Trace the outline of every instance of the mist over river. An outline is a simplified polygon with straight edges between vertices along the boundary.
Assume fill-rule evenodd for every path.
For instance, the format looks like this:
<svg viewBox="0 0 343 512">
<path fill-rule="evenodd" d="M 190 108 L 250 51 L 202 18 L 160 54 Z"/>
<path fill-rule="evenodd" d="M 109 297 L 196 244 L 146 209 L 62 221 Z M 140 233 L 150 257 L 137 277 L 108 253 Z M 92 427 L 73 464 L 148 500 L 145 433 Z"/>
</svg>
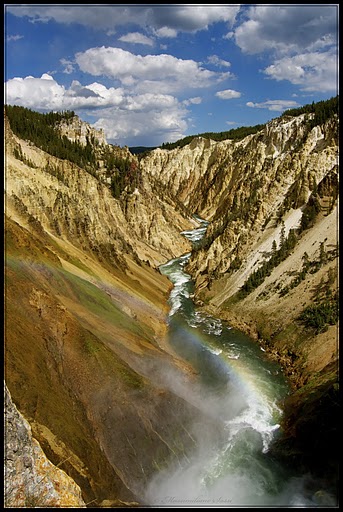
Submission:
<svg viewBox="0 0 343 512">
<path fill-rule="evenodd" d="M 160 267 L 161 273 L 167 276 L 174 285 L 170 295 L 169 332 L 169 343 L 179 355 L 190 363 L 199 375 L 200 386 L 197 392 L 198 406 L 218 421 L 218 428 L 215 432 L 207 431 L 203 425 L 195 424 L 191 433 L 196 442 L 197 447 L 191 458 L 187 457 L 155 475 L 146 492 L 146 501 L 150 506 L 167 507 L 187 506 L 192 507 L 277 507 L 335 507 L 337 501 L 309 475 L 293 475 L 289 468 L 282 466 L 270 453 L 269 449 L 274 440 L 281 435 L 280 422 L 282 415 L 282 402 L 289 391 L 288 384 L 279 366 L 267 358 L 263 350 L 255 341 L 221 321 L 198 311 L 192 300 L 194 288 L 191 278 L 184 270 L 191 252 L 169 261 Z M 182 233 L 196 246 L 205 234 L 208 223 L 196 217 L 201 227 Z"/>
</svg>

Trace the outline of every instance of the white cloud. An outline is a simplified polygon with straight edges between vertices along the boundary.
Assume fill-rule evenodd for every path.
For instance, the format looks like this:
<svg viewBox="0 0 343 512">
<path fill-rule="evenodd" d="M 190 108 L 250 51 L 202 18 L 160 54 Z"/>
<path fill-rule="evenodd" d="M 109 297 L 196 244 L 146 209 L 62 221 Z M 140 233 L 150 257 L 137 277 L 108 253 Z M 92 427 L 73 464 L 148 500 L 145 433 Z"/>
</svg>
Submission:
<svg viewBox="0 0 343 512">
<path fill-rule="evenodd" d="M 188 125 L 187 120 L 189 113 L 186 107 L 186 103 L 179 102 L 177 98 L 171 95 L 149 93 L 141 94 L 135 94 L 129 93 L 122 88 L 108 88 L 100 83 L 96 82 L 83 86 L 78 80 L 73 80 L 69 88 L 59 85 L 50 74 L 44 73 L 39 79 L 29 76 L 25 78 L 13 78 L 5 83 L 5 103 L 20 105 L 40 111 L 51 111 L 68 110 L 81 111 L 87 109 L 87 114 L 98 118 L 94 126 L 104 128 L 107 140 L 123 145 L 137 145 L 134 137 L 140 137 L 140 144 L 153 145 L 159 145 L 167 140 L 172 142 L 183 137 Z M 201 98 L 190 98 L 189 103 L 201 102 Z"/>
<path fill-rule="evenodd" d="M 311 92 L 337 92 L 337 79 L 338 75 L 337 66 L 337 35 L 338 5 L 315 4 L 295 5 L 260 5 L 250 7 L 246 13 L 248 19 L 239 25 L 235 31 L 235 41 L 244 53 L 251 54 L 269 52 L 276 60 L 264 69 L 265 76 L 278 81 L 286 80 L 295 85 L 300 86 L 300 90 Z"/>
<path fill-rule="evenodd" d="M 235 33 L 231 31 L 229 32 L 224 36 L 223 35 L 223 39 L 227 39 L 229 40 L 233 39 L 233 38 L 235 34 Z"/>
<path fill-rule="evenodd" d="M 157 31 L 168 28 L 173 30 L 175 35 L 180 31 L 193 32 L 205 29 L 211 24 L 222 21 L 233 24 L 240 7 L 239 5 L 212 5 L 208 6 L 196 5 L 138 5 L 89 5 L 85 4 L 75 5 L 50 5 L 44 4 L 22 5 L 6 5 L 8 12 L 18 17 L 28 16 L 31 21 L 44 23 L 52 19 L 57 22 L 66 24 L 77 23 L 97 29 L 112 30 L 118 26 L 122 26 L 128 23 L 137 24 L 142 27 Z M 161 32 L 161 36 L 166 37 L 166 33 Z"/>
<path fill-rule="evenodd" d="M 244 53 L 256 54 L 266 50 L 287 53 L 293 52 L 297 53 L 334 44 L 336 37 L 338 13 L 337 6 L 321 4 L 299 5 L 294 4 L 285 6 L 261 5 L 250 7 L 247 13 L 248 19 L 235 29 L 235 41 Z"/>
<path fill-rule="evenodd" d="M 165 26 L 158 29 L 154 30 L 154 34 L 158 37 L 163 38 L 173 38 L 177 37 L 178 32 L 176 29 L 168 27 Z"/>
<path fill-rule="evenodd" d="M 207 62 L 216 66 L 221 67 L 230 67 L 231 65 L 231 63 L 222 59 L 220 59 L 217 55 L 213 55 L 208 57 Z"/>
<path fill-rule="evenodd" d="M 59 60 L 61 61 L 60 62 L 64 68 L 63 73 L 68 74 L 69 74 L 73 73 L 74 69 L 73 62 L 69 60 L 63 58 Z"/>
<path fill-rule="evenodd" d="M 129 33 L 120 37 L 118 40 L 124 42 L 135 44 L 140 44 L 144 45 L 153 46 L 154 45 L 154 41 L 150 38 L 142 34 L 137 32 L 132 32 L 134 33 Z"/>
<path fill-rule="evenodd" d="M 31 76 L 24 78 L 14 78 L 7 81 L 5 85 L 5 103 L 19 105 L 34 109 L 47 111 L 52 110 L 59 110 L 83 108 L 103 107 L 117 105 L 121 104 L 124 100 L 122 89 L 108 88 L 96 83 L 84 87 L 77 81 L 73 81 L 70 88 L 66 89 L 63 85 L 59 85 L 52 76 L 45 73 L 39 78 L 35 78 Z"/>
<path fill-rule="evenodd" d="M 47 80 L 54 81 L 53 77 L 49 74 L 47 73 L 43 73 L 41 77 L 41 80 Z"/>
<path fill-rule="evenodd" d="M 330 51 L 325 53 L 310 53 L 302 54 L 292 57 L 285 57 L 277 61 L 273 64 L 267 67 L 264 72 L 268 77 L 279 81 L 286 80 L 295 85 L 299 85 L 302 91 L 337 92 L 338 63 L 336 55 Z"/>
<path fill-rule="evenodd" d="M 148 93 L 144 93 L 146 94 L 132 96 L 128 98 L 128 102 L 127 109 L 131 111 L 142 112 L 148 112 L 152 109 L 159 110 L 166 110 L 172 108 L 178 107 L 178 100 L 174 97 L 170 95 L 156 94 Z"/>
<path fill-rule="evenodd" d="M 202 102 L 202 98 L 200 97 L 194 97 L 183 101 L 183 104 L 189 106 L 187 105 L 194 104 L 201 104 Z"/>
<path fill-rule="evenodd" d="M 173 142 L 183 137 L 188 125 L 186 120 L 187 112 L 176 100 L 173 104 L 168 107 L 156 108 L 151 107 L 147 110 L 138 111 L 117 109 L 109 109 L 100 113 L 100 117 L 94 125 L 97 128 L 103 128 L 106 134 L 106 138 L 116 144 L 123 145 L 137 145 L 134 140 L 139 137 L 140 145 L 159 145 L 166 141 Z M 140 100 L 136 98 L 136 102 Z"/>
<path fill-rule="evenodd" d="M 290 108 L 294 108 L 300 106 L 297 102 L 289 100 L 267 100 L 267 101 L 260 103 L 247 102 L 246 104 L 248 107 L 255 108 L 267 109 L 271 111 L 282 111 Z"/>
<path fill-rule="evenodd" d="M 241 93 L 237 91 L 229 89 L 226 90 L 220 91 L 218 91 L 215 95 L 219 98 L 225 100 L 229 99 L 240 98 L 241 97 Z"/>
<path fill-rule="evenodd" d="M 102 46 L 97 48 L 92 48 L 76 54 L 76 61 L 81 70 L 95 76 L 106 76 L 117 80 L 127 86 L 135 87 L 136 92 L 160 92 L 165 94 L 191 88 L 200 88 L 207 87 L 228 78 L 230 74 L 213 72 L 203 68 L 196 61 L 179 59 L 168 54 L 150 55 L 143 56 L 134 54 L 119 48 Z"/>
<path fill-rule="evenodd" d="M 35 78 L 31 76 L 24 78 L 14 78 L 6 82 L 5 87 L 5 103 L 25 106 L 29 108 L 46 108 L 46 104 L 50 106 L 48 108 L 52 110 L 61 108 L 61 103 L 65 94 L 65 90 L 64 87 L 57 84 L 50 75 L 43 74 L 41 78 Z"/>
</svg>

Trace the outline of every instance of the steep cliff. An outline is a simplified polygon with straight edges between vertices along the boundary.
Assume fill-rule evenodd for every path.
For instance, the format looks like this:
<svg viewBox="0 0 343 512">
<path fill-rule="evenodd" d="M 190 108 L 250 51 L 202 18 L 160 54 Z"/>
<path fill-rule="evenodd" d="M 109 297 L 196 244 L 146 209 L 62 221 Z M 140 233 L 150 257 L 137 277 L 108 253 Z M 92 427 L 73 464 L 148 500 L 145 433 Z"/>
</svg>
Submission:
<svg viewBox="0 0 343 512">
<path fill-rule="evenodd" d="M 14 405 L 6 385 L 4 398 L 5 412 L 5 440 L 6 446 L 4 466 L 5 474 L 5 506 L 12 508 L 34 508 L 38 507 L 55 508 L 66 508 L 70 507 L 81 508 L 87 507 L 81 497 L 81 490 L 65 472 L 52 464 L 45 455 L 39 444 L 32 436 L 31 427 Z"/>
<path fill-rule="evenodd" d="M 66 136 L 69 140 L 78 142 L 83 145 L 90 143 L 97 146 L 100 145 L 106 145 L 107 143 L 105 135 L 102 129 L 98 130 L 92 127 L 87 123 L 83 122 L 78 116 L 73 116 L 71 119 L 64 120 L 59 123 L 57 128 L 61 135 L 62 136 Z"/>
<path fill-rule="evenodd" d="M 106 262 L 125 268 L 125 254 L 129 253 L 139 261 L 145 261 L 154 266 L 158 266 L 167 259 L 178 255 L 178 250 L 185 251 L 191 247 L 180 234 L 181 230 L 193 226 L 191 219 L 185 218 L 170 205 L 161 201 L 152 191 L 148 182 L 144 189 L 125 190 L 125 195 L 119 200 L 112 196 L 109 186 L 97 176 L 96 171 L 93 175 L 67 160 L 54 157 L 35 147 L 28 141 L 21 140 L 12 133 L 7 122 L 6 127 L 6 180 L 7 214 L 12 216 L 12 209 L 25 212 L 50 233 L 76 244 Z"/>
<path fill-rule="evenodd" d="M 50 154 L 14 134 L 5 120 L 6 149 L 6 322 L 5 365 L 6 381 L 16 405 L 24 415 L 48 457 L 56 464 L 66 459 L 63 468 L 81 487 L 83 500 L 96 506 L 135 506 L 152 474 L 195 448 L 196 443 L 189 428 L 195 419 L 216 430 L 216 421 L 180 386 L 177 393 L 170 382 L 198 382 L 194 371 L 172 351 L 166 338 L 169 283 L 156 269 L 161 264 L 192 249 L 180 232 L 197 226 L 193 213 L 210 221 L 203 244 L 193 253 L 187 269 L 195 280 L 195 298 L 199 306 L 251 335 L 271 357 L 278 359 L 295 388 L 285 404 L 284 437 L 277 447 L 278 454 L 322 475 L 324 466 L 330 480 L 337 472 L 337 390 L 338 210 L 338 115 L 315 124 L 312 113 L 274 119 L 258 132 L 240 140 L 212 141 L 198 136 L 187 146 L 170 150 L 157 149 L 139 159 L 125 150 L 94 141 L 95 135 L 75 119 L 64 134 L 88 147 L 94 158 L 83 166 Z M 316 466 L 313 445 L 317 451 L 322 468 Z M 329 430 L 331 436 L 316 435 Z"/>
<path fill-rule="evenodd" d="M 184 201 L 188 208 L 210 221 L 203 246 L 193 252 L 188 268 L 196 282 L 196 294 L 211 310 L 234 319 L 235 314 L 240 325 L 252 323 L 249 333 L 258 335 L 261 315 L 272 316 L 268 325 L 272 334 L 274 324 L 289 325 L 313 299 L 313 294 L 305 291 L 302 281 L 306 274 L 307 290 L 326 281 L 329 274 L 331 280 L 329 288 L 335 293 L 337 282 L 338 233 L 337 226 L 338 166 L 338 118 L 334 116 L 322 124 L 310 127 L 311 115 L 303 114 L 296 117 L 282 117 L 269 122 L 263 130 L 240 141 L 229 140 L 218 142 L 197 138 L 188 146 L 170 151 L 157 149 L 149 154 L 142 164 L 145 173 L 160 177 L 180 200 Z M 252 284 L 248 293 L 238 293 L 250 277 L 265 265 L 269 260 L 273 261 L 258 285 Z M 296 274 L 302 270 L 304 253 L 306 262 L 299 283 L 295 283 Z M 293 314 L 285 315 L 287 301 L 293 304 Z M 276 318 L 276 308 L 280 311 L 278 316 L 284 319 Z M 333 358 L 336 350 L 331 346 Z"/>
<path fill-rule="evenodd" d="M 166 341 L 169 281 L 153 267 L 178 253 L 180 247 L 188 251 L 189 245 L 179 233 L 180 229 L 193 226 L 193 222 L 173 210 L 171 205 L 148 193 L 124 191 L 122 200 L 115 199 L 102 180 L 72 163 L 52 156 L 14 135 L 6 122 L 6 168 L 5 237 L 6 259 L 5 294 L 5 379 L 16 406 L 29 422 L 34 436 L 39 442 L 50 461 L 56 465 L 63 463 L 63 469 L 82 488 L 82 499 L 90 506 L 136 506 L 142 499 L 146 484 L 156 471 L 195 448 L 195 442 L 187 427 L 197 418 L 204 424 L 214 421 L 180 390 L 176 394 L 171 382 L 195 381 L 196 376 L 192 369 L 175 355 Z M 160 224 L 160 238 L 166 242 L 163 251 L 153 245 L 159 229 L 156 218 Z M 142 216 L 127 220 L 128 212 L 136 208 Z"/>
<path fill-rule="evenodd" d="M 297 462 L 323 473 L 323 460 L 337 476 L 337 460 L 333 462 L 333 445 L 338 439 L 337 425 L 330 425 L 331 435 L 316 439 L 318 430 L 324 432 L 328 427 L 326 418 L 337 416 L 338 344 L 338 114 L 315 124 L 314 114 L 303 113 L 297 116 L 284 116 L 273 120 L 257 133 L 238 141 L 228 140 L 217 142 L 198 137 L 189 145 L 169 151 L 157 149 L 145 157 L 143 167 L 148 174 L 161 177 L 170 190 L 193 211 L 210 221 L 203 245 L 193 253 L 187 269 L 195 279 L 197 302 L 207 311 L 226 320 L 258 340 L 264 350 L 280 362 L 296 390 L 286 404 L 287 413 L 283 429 L 289 442 L 288 447 Z M 318 447 L 320 461 L 317 465 L 313 445 Z M 301 411 L 307 411 L 300 422 Z M 307 437 L 307 443 L 297 441 Z M 326 414 L 320 412 L 320 403 Z"/>
</svg>

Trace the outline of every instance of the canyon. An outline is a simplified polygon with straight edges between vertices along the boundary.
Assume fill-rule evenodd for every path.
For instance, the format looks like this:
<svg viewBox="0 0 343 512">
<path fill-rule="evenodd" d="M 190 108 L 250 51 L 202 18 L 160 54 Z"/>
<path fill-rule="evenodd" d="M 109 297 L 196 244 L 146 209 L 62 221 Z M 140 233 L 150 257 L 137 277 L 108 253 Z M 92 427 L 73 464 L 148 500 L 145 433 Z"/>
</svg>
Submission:
<svg viewBox="0 0 343 512">
<path fill-rule="evenodd" d="M 127 149 L 108 145 L 102 132 L 97 132 L 75 117 L 55 128 L 57 132 L 83 145 L 92 144 L 97 164 L 91 172 L 72 162 L 49 153 L 15 134 L 5 114 L 5 381 L 13 402 L 32 429 L 33 443 L 39 444 L 52 465 L 57 466 L 79 486 L 85 507 L 135 507 L 144 504 L 144 490 L 152 477 L 172 463 L 189 456 L 196 448 L 194 423 L 221 434 L 218 421 L 188 389 L 200 389 L 197 372 L 168 343 L 169 280 L 159 272 L 159 265 L 191 251 L 187 271 L 195 282 L 194 299 L 200 310 L 217 317 L 250 336 L 274 360 L 280 364 L 293 390 L 284 402 L 283 434 L 272 448 L 275 456 L 322 479 L 331 489 L 338 485 L 338 320 L 318 327 L 300 320 L 309 313 L 338 304 L 338 114 L 313 126 L 313 114 L 303 114 L 277 117 L 259 131 L 240 140 L 215 141 L 198 136 L 185 146 L 169 150 L 158 148 L 137 157 Z M 128 178 L 117 194 L 111 185 L 121 172 L 106 166 L 106 157 L 112 153 L 117 160 L 128 162 Z M 196 216 L 209 221 L 205 238 L 196 249 L 181 232 L 200 226 Z M 11 497 L 18 484 L 13 476 L 10 453 L 7 449 L 7 495 Z M 261 278 L 261 270 L 272 258 L 276 261 Z M 245 284 L 255 273 L 260 280 L 249 288 Z M 38 497 L 42 500 L 48 491 L 39 488 Z M 15 435 L 13 424 L 7 437 Z M 71 501 L 77 491 L 70 488 Z"/>
</svg>

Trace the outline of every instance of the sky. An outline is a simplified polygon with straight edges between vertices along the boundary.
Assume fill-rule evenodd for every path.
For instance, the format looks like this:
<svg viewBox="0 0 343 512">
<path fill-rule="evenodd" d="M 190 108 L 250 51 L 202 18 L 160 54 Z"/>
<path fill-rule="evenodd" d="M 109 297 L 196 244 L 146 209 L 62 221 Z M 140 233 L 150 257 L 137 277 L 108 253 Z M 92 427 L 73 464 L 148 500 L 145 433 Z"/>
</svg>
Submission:
<svg viewBox="0 0 343 512">
<path fill-rule="evenodd" d="M 72 110 L 82 119 L 96 128 L 103 128 L 108 142 L 121 146 L 156 146 L 206 132 L 220 132 L 243 126 L 255 126 L 280 116 L 284 110 L 331 98 L 338 94 L 338 4 L 40 4 L 4 4 L 5 70 L 5 103 L 22 106 L 41 112 Z"/>
</svg>

